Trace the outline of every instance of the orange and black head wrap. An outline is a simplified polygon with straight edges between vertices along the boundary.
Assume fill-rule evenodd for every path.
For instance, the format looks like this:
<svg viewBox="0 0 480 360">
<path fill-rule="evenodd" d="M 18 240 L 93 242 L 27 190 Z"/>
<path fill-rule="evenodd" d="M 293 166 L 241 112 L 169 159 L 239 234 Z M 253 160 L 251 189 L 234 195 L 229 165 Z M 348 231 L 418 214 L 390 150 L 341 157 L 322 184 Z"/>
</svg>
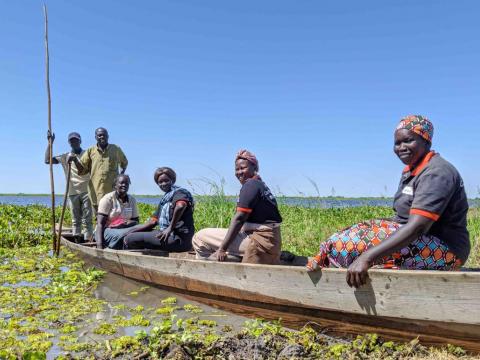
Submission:
<svg viewBox="0 0 480 360">
<path fill-rule="evenodd" d="M 400 120 L 399 124 L 397 125 L 396 130 L 406 129 L 415 133 L 419 135 L 429 143 L 431 144 L 433 136 L 434 130 L 433 125 L 430 120 L 423 116 L 419 115 L 409 115 Z"/>
</svg>

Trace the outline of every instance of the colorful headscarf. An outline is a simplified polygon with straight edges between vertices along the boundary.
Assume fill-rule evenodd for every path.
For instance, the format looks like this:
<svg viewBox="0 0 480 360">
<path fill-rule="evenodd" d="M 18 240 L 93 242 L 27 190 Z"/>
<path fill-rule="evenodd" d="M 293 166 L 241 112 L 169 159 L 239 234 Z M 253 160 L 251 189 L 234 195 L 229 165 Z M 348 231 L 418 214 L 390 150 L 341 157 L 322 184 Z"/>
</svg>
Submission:
<svg viewBox="0 0 480 360">
<path fill-rule="evenodd" d="M 406 129 L 415 133 L 419 135 L 431 144 L 433 136 L 434 129 L 433 125 L 426 117 L 419 115 L 410 115 L 405 117 L 401 120 L 395 130 Z"/>
<path fill-rule="evenodd" d="M 255 170 L 258 171 L 259 169 L 258 161 L 255 155 L 249 151 L 248 150 L 242 149 L 237 154 L 235 160 L 236 161 L 239 159 L 243 159 L 248 161 L 251 163 L 255 166 Z"/>
</svg>

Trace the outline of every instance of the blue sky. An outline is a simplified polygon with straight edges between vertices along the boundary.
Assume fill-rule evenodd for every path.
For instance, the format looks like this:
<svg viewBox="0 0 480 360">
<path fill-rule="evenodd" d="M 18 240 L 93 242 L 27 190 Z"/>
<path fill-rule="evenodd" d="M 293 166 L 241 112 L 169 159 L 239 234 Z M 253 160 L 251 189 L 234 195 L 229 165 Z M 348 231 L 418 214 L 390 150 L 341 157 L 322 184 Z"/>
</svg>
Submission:
<svg viewBox="0 0 480 360">
<path fill-rule="evenodd" d="M 110 142 L 120 145 L 129 159 L 133 193 L 156 194 L 158 190 L 152 180 L 153 169 L 166 164 L 177 170 L 179 185 L 193 184 L 196 192 L 208 191 L 204 178 L 217 181 L 224 176 L 228 193 L 235 194 L 240 189 L 233 173 L 233 158 L 238 149 L 246 147 L 258 155 L 262 177 L 275 192 L 290 195 L 316 195 L 310 179 L 318 186 L 320 195 L 331 195 L 358 196 L 394 195 L 403 166 L 393 153 L 393 129 L 401 116 L 418 113 L 428 116 L 435 125 L 433 148 L 458 168 L 464 179 L 469 197 L 477 197 L 480 183 L 479 159 L 480 54 L 478 17 L 480 1 L 229 1 L 160 0 L 143 2 L 121 1 L 48 1 L 51 62 L 52 120 L 57 139 L 54 145 L 55 154 L 68 151 L 67 133 L 75 130 L 82 134 L 84 148 L 94 144 L 94 128 L 104 126 L 110 130 Z M 0 17 L 0 114 L 1 192 L 48 193 L 49 189 L 48 167 L 43 164 L 47 124 L 47 104 L 44 77 L 44 55 L 42 2 L 34 1 L 3 2 Z M 64 192 L 63 171 L 56 167 L 56 192 Z"/>
</svg>

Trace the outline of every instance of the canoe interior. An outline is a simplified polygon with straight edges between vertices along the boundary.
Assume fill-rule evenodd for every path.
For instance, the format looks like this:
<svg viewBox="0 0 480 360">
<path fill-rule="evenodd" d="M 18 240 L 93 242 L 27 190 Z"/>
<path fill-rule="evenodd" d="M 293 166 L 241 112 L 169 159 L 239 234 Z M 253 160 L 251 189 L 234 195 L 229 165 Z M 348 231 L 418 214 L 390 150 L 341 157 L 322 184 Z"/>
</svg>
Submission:
<svg viewBox="0 0 480 360">
<path fill-rule="evenodd" d="M 306 275 L 301 266 L 276 266 L 241 264 L 229 264 L 195 260 L 192 253 L 170 253 L 149 250 L 131 251 L 100 250 L 93 247 L 72 243 L 68 234 L 63 234 L 62 243 L 90 263 L 105 270 L 144 282 L 247 317 L 260 317 L 271 320 L 281 318 L 284 325 L 298 329 L 308 323 L 325 334 L 342 336 L 369 333 L 377 333 L 388 339 L 403 341 L 418 338 L 427 345 L 444 345 L 448 343 L 460 346 L 474 353 L 480 353 L 480 271 L 471 271 L 448 273 L 386 270 L 374 270 L 369 272 L 371 282 L 358 292 L 345 288 L 345 271 L 338 269 L 325 269 L 310 276 L 310 284 L 296 292 L 292 287 L 299 278 L 305 282 Z M 406 275 L 412 277 L 406 283 L 412 282 L 412 296 L 421 295 L 423 287 L 427 288 L 434 277 L 434 288 L 444 289 L 443 295 L 440 291 L 432 293 L 427 303 L 419 296 L 416 306 L 412 306 L 412 299 L 402 299 L 386 285 L 383 293 L 370 284 L 376 284 L 388 277 L 394 287 L 397 279 L 399 286 Z M 439 314 L 422 315 L 421 311 L 432 307 L 438 310 Z M 458 296 L 445 297 L 449 290 L 464 289 Z M 353 302 L 357 307 L 333 306 L 331 301 L 349 304 Z M 306 258 L 297 258 L 290 265 L 303 265 Z M 467 309 L 470 313 L 458 322 L 454 315 L 462 316 Z M 338 284 L 338 294 L 326 291 Z M 391 313 L 383 309 L 396 303 Z M 279 276 L 283 281 L 275 284 L 275 274 Z M 325 291 L 317 287 L 318 283 L 325 287 Z M 311 299 L 308 291 L 313 291 Z M 452 308 L 456 314 L 450 314 Z"/>
</svg>

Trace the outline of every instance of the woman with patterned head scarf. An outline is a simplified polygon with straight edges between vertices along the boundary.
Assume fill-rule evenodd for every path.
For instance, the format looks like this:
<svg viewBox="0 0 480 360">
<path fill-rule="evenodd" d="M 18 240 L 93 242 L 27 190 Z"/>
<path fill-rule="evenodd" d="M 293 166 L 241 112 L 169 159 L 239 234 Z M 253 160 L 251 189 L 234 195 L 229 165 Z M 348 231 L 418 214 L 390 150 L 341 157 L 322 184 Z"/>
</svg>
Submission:
<svg viewBox="0 0 480 360">
<path fill-rule="evenodd" d="M 454 167 L 431 148 L 433 133 L 433 124 L 426 118 L 419 115 L 411 115 L 402 119 L 396 128 L 394 135 L 394 152 L 406 166 L 403 171 L 393 205 L 395 216 L 390 220 L 371 220 L 357 224 L 334 234 L 320 246 L 320 252 L 306 264 L 308 272 L 323 267 L 347 267 L 347 281 L 350 286 L 358 287 L 366 283 L 368 269 L 373 266 L 387 268 L 442 270 L 456 270 L 466 261 L 470 251 L 470 244 L 466 220 L 468 209 L 468 203 L 461 176 Z"/>
<path fill-rule="evenodd" d="M 193 238 L 193 245 L 198 259 L 225 261 L 228 257 L 241 258 L 243 263 L 276 264 L 280 262 L 281 243 L 280 226 L 282 219 L 278 210 L 276 199 L 258 174 L 259 167 L 257 159 L 254 154 L 246 150 L 242 150 L 237 153 L 235 160 L 235 174 L 242 186 L 240 192 L 235 214 L 232 218 L 229 229 L 211 228 L 203 229 L 195 234 Z"/>
</svg>

